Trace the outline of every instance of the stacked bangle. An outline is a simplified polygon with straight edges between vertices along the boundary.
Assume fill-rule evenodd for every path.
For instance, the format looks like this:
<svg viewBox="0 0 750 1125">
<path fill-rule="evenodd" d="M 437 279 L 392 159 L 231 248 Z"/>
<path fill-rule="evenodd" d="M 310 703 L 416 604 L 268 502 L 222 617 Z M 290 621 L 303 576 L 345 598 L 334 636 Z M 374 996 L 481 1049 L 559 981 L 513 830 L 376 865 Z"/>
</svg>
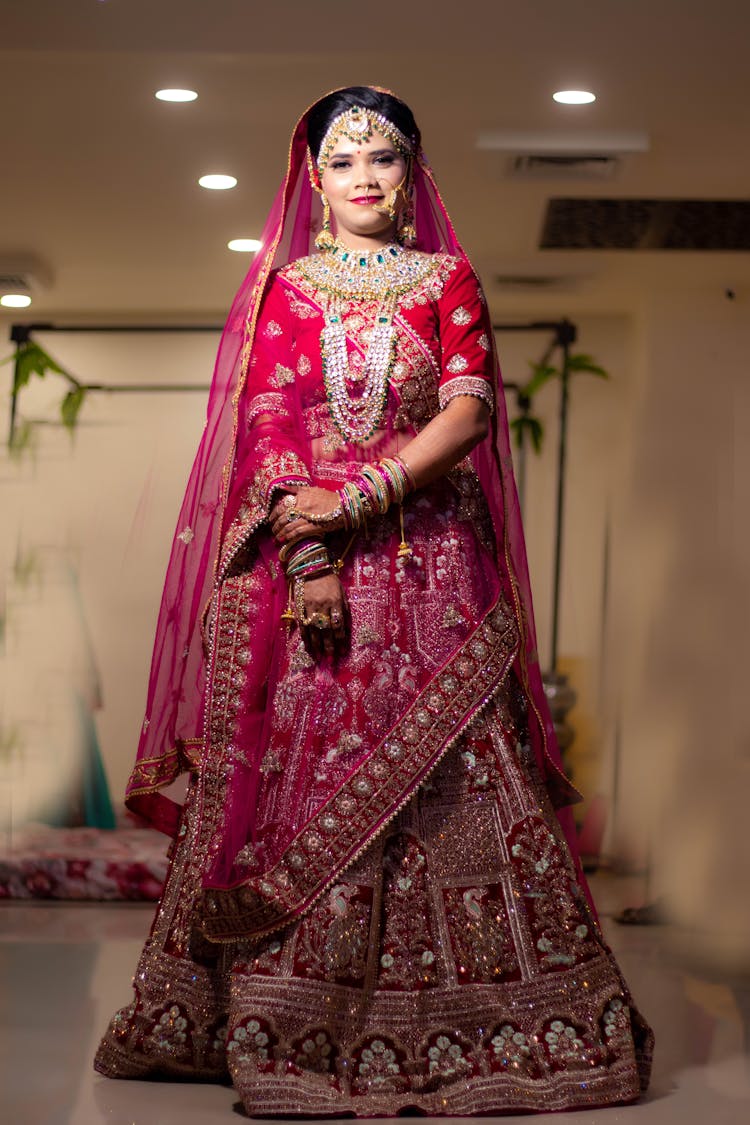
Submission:
<svg viewBox="0 0 750 1125">
<path fill-rule="evenodd" d="M 400 457 L 383 458 L 376 466 L 377 470 L 383 477 L 392 496 L 393 502 L 402 503 L 406 495 L 415 489 L 415 480 L 411 471 L 404 461 Z"/>
<path fill-rule="evenodd" d="M 357 530 L 365 525 L 367 516 L 375 514 L 384 515 L 393 503 L 401 504 L 408 493 L 414 489 L 415 485 L 414 477 L 405 462 L 399 457 L 384 458 L 376 464 L 365 464 L 356 480 L 347 482 L 339 492 L 340 505 L 346 528 Z"/>
<path fill-rule="evenodd" d="M 332 567 L 327 548 L 319 539 L 306 539 L 291 545 L 284 545 L 279 552 L 279 559 L 289 580 L 304 580 L 332 573 Z"/>
</svg>

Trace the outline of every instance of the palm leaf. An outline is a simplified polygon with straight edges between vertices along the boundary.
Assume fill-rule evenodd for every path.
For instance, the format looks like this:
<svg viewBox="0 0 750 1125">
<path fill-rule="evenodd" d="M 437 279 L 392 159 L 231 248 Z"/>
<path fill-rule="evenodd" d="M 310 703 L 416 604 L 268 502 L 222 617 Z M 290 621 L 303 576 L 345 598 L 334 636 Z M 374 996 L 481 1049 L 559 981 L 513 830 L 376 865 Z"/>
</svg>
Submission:
<svg viewBox="0 0 750 1125">
<path fill-rule="evenodd" d="M 79 412 L 83 404 L 86 394 L 86 388 L 82 386 L 77 386 L 67 392 L 61 404 L 61 414 L 63 425 L 68 429 L 72 431 L 75 427 Z"/>
<path fill-rule="evenodd" d="M 600 366 L 596 364 L 590 355 L 583 353 L 579 353 L 568 356 L 567 369 L 569 373 L 589 373 L 605 379 L 610 377 L 608 372 Z"/>
</svg>

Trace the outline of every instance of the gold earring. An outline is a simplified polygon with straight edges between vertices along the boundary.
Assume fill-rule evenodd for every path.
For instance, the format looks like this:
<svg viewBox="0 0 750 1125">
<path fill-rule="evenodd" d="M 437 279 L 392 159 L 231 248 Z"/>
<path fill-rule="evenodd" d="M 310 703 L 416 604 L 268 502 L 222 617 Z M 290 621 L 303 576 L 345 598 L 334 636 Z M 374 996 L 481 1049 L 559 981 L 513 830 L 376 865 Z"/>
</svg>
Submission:
<svg viewBox="0 0 750 1125">
<path fill-rule="evenodd" d="M 413 206 L 410 194 L 405 193 L 405 207 L 400 213 L 398 226 L 396 234 L 397 241 L 401 244 L 412 245 L 416 240 L 416 232 Z"/>
<path fill-rule="evenodd" d="M 335 244 L 335 240 L 332 233 L 330 219 L 330 206 L 325 194 L 321 193 L 321 199 L 323 206 L 323 221 L 321 229 L 315 240 L 315 244 L 318 250 L 322 251 L 331 250 Z"/>
</svg>

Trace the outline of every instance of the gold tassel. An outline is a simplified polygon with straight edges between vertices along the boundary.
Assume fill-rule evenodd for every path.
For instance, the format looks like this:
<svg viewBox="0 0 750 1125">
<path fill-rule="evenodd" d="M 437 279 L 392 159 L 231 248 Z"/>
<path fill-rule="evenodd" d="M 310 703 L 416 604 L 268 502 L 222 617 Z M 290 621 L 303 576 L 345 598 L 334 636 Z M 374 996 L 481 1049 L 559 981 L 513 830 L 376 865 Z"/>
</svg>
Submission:
<svg viewBox="0 0 750 1125">
<path fill-rule="evenodd" d="M 288 584 L 288 601 L 287 606 L 281 617 L 281 622 L 283 626 L 291 627 L 295 620 L 293 601 L 293 583 L 291 580 Z"/>
<path fill-rule="evenodd" d="M 406 539 L 405 533 L 403 505 L 399 505 L 399 509 L 401 540 L 398 548 L 397 557 L 405 559 L 412 557 L 413 552 Z"/>
<path fill-rule="evenodd" d="M 335 240 L 331 230 L 330 213 L 330 206 L 326 196 L 321 193 L 321 198 L 323 206 L 323 222 L 321 230 L 315 240 L 315 244 L 318 250 L 323 251 L 331 250 L 335 244 Z"/>
</svg>

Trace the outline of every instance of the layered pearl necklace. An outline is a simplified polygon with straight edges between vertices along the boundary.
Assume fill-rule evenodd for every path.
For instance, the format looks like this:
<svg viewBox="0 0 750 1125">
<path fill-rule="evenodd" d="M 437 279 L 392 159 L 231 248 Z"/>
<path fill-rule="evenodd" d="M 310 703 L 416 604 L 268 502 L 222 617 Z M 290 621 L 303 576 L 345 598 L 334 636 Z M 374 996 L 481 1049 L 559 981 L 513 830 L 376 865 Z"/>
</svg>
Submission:
<svg viewBox="0 0 750 1125">
<path fill-rule="evenodd" d="M 363 444 L 374 434 L 382 420 L 391 373 L 395 359 L 397 334 L 393 322 L 399 298 L 424 280 L 434 267 L 433 256 L 409 252 L 394 243 L 370 252 L 354 251 L 337 242 L 332 250 L 307 260 L 305 272 L 324 298 L 324 327 L 321 333 L 321 348 L 323 375 L 332 420 L 347 443 Z M 349 300 L 378 301 L 378 309 L 361 373 L 353 374 L 350 369 L 343 317 L 343 304 Z M 361 384 L 361 391 L 355 398 L 350 394 L 349 383 Z"/>
</svg>

